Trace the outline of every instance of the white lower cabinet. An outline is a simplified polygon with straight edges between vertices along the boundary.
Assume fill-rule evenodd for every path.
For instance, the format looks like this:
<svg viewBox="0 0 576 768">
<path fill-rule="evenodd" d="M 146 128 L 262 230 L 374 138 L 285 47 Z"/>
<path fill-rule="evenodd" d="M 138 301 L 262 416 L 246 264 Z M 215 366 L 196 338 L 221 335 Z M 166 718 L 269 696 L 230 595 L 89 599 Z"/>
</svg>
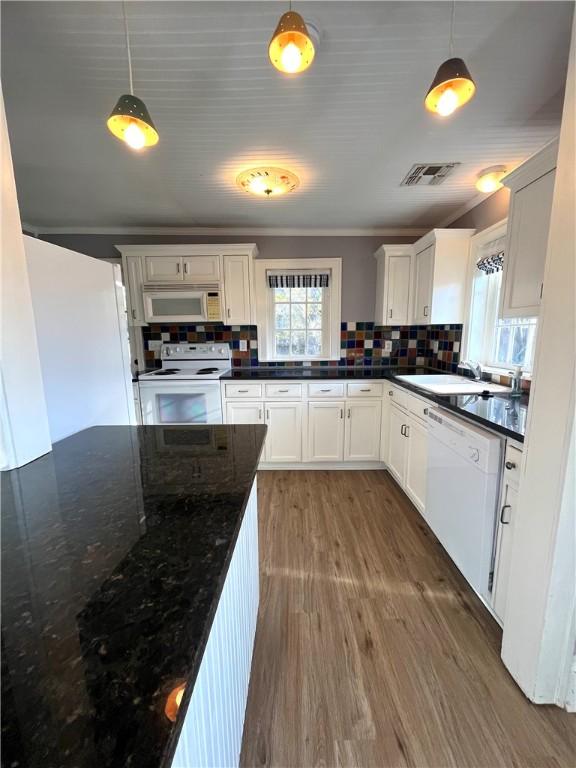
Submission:
<svg viewBox="0 0 576 768">
<path fill-rule="evenodd" d="M 418 509 L 423 512 L 425 505 L 428 456 L 428 441 L 426 425 L 419 419 L 405 412 L 393 403 L 390 405 L 389 422 L 388 449 L 387 465 L 390 472 Z"/>
<path fill-rule="evenodd" d="M 378 461 L 380 457 L 381 403 L 381 401 L 376 399 L 370 400 L 346 400 L 346 423 L 344 445 L 344 461 Z"/>
<path fill-rule="evenodd" d="M 236 402 L 227 401 L 226 406 L 226 423 L 233 424 L 260 424 L 264 423 L 264 404 L 260 402 L 246 402 L 242 401 Z"/>
<path fill-rule="evenodd" d="M 302 403 L 286 402 L 266 402 L 264 406 L 265 412 L 265 422 L 269 429 L 266 437 L 265 458 L 266 462 L 283 462 L 290 463 L 302 461 Z"/>
<path fill-rule="evenodd" d="M 338 462 L 343 460 L 344 454 L 344 411 L 345 405 L 344 401 L 320 401 L 308 403 L 308 433 L 307 460 L 313 462 Z"/>
<path fill-rule="evenodd" d="M 428 451 L 428 439 L 426 427 L 412 417 L 408 417 L 405 432 L 407 436 L 407 452 L 405 482 L 405 491 L 421 513 L 425 506 L 427 477 Z"/>
</svg>

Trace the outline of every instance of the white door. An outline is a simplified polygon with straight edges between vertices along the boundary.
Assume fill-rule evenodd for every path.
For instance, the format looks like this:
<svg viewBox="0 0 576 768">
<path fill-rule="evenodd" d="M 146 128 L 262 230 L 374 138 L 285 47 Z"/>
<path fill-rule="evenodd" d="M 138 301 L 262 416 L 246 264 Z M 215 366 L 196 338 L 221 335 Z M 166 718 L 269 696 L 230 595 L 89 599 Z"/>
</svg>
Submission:
<svg viewBox="0 0 576 768">
<path fill-rule="evenodd" d="M 141 326 L 146 325 L 143 300 L 143 290 L 142 285 L 143 281 L 142 270 L 142 262 L 140 256 L 136 255 L 131 255 L 126 257 L 127 274 L 125 278 L 128 290 L 130 309 L 128 320 L 129 325 L 134 326 Z"/>
<path fill-rule="evenodd" d="M 498 535 L 493 592 L 493 607 L 495 612 L 504 624 L 510 568 L 515 521 L 517 510 L 517 489 L 505 482 L 501 497 L 502 503 L 498 525 Z"/>
<path fill-rule="evenodd" d="M 415 281 L 414 304 L 414 322 L 418 324 L 429 324 L 431 320 L 433 281 L 434 255 L 434 246 L 433 244 L 416 255 L 415 260 Z"/>
<path fill-rule="evenodd" d="M 264 404 L 261 402 L 240 402 L 226 402 L 226 423 L 233 424 L 262 424 L 264 421 Z"/>
<path fill-rule="evenodd" d="M 325 401 L 321 402 L 308 402 L 308 451 L 307 460 L 315 462 L 332 461 L 337 462 L 343 460 L 344 442 L 344 401 Z"/>
<path fill-rule="evenodd" d="M 427 428 L 417 420 L 409 417 L 404 431 L 408 438 L 407 447 L 405 490 L 419 511 L 423 512 L 425 507 L 427 470 L 428 443 Z"/>
<path fill-rule="evenodd" d="M 151 283 L 172 282 L 183 281 L 182 257 L 178 256 L 145 256 L 145 271 L 146 281 Z"/>
<path fill-rule="evenodd" d="M 207 255 L 205 256 L 199 255 L 197 256 L 187 256 L 183 257 L 183 277 L 184 281 L 200 284 L 213 283 L 220 280 L 220 255 Z"/>
<path fill-rule="evenodd" d="M 388 466 L 389 471 L 399 484 L 404 487 L 406 467 L 408 442 L 404 434 L 408 419 L 407 415 L 393 404 L 390 405 L 389 424 Z"/>
<path fill-rule="evenodd" d="M 266 438 L 265 459 L 269 462 L 300 462 L 302 458 L 302 403 L 265 402 L 265 421 L 268 426 L 268 432 Z"/>
<path fill-rule="evenodd" d="M 510 231 L 504 267 L 504 285 L 502 311 L 504 317 L 528 317 L 537 315 L 540 305 L 550 219 L 554 187 L 555 171 L 553 170 L 513 194 L 510 218 Z"/>
<path fill-rule="evenodd" d="M 250 301 L 250 283 L 249 279 L 250 257 L 246 255 L 225 255 L 223 259 L 224 275 L 224 286 L 226 310 L 225 323 L 230 324 L 251 324 Z"/>
<path fill-rule="evenodd" d="M 345 406 L 346 424 L 345 428 L 344 461 L 379 461 L 380 455 L 381 407 L 381 399 L 367 400 L 347 400 Z"/>
<path fill-rule="evenodd" d="M 388 315 L 386 320 L 386 324 L 393 325 L 405 325 L 410 322 L 409 313 L 410 278 L 411 260 L 411 256 L 407 255 L 389 256 L 387 301 Z"/>
</svg>

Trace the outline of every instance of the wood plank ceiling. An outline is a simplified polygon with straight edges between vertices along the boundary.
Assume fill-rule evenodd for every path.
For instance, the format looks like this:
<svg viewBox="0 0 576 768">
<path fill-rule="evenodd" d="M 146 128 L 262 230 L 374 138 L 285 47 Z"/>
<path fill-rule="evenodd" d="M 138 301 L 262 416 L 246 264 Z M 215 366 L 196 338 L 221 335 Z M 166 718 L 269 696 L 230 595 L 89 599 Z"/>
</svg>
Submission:
<svg viewBox="0 0 576 768">
<path fill-rule="evenodd" d="M 465 109 L 444 121 L 425 113 L 422 100 L 439 63 L 448 56 L 450 2 L 302 2 L 294 5 L 321 33 L 316 62 L 306 74 L 290 78 L 275 71 L 267 60 L 267 43 L 285 4 L 276 2 L 140 2 L 128 2 L 136 94 L 145 100 L 161 135 L 159 146 L 138 157 L 108 134 L 104 123 L 118 96 L 127 91 L 127 67 L 120 2 L 2 2 L 2 79 L 23 219 L 37 225 L 73 227 L 152 226 L 399 227 L 435 225 L 475 196 L 474 181 L 479 169 L 502 162 L 512 168 L 558 133 L 573 3 L 463 2 L 456 4 L 455 53 L 464 57 L 478 85 L 478 95 Z M 301 176 L 301 188 L 289 198 L 258 200 L 236 189 L 234 181 L 239 170 L 263 163 L 289 167 Z M 405 189 L 398 185 L 413 163 L 458 161 L 462 164 L 443 186 Z"/>
</svg>

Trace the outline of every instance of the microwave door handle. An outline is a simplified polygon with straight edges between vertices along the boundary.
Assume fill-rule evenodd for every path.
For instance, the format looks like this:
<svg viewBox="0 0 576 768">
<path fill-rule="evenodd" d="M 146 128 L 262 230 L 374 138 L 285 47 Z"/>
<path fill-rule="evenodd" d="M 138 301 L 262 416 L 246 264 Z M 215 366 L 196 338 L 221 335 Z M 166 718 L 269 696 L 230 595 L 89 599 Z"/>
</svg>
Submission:
<svg viewBox="0 0 576 768">
<path fill-rule="evenodd" d="M 207 291 L 203 291 L 202 294 L 202 312 L 203 320 L 206 321 L 208 320 L 207 301 Z"/>
</svg>

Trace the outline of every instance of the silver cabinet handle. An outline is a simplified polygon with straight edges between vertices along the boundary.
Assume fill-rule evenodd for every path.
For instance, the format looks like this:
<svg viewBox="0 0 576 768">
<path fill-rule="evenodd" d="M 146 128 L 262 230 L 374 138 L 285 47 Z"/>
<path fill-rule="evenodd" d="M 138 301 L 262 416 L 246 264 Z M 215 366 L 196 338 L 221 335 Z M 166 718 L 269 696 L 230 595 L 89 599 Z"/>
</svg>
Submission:
<svg viewBox="0 0 576 768">
<path fill-rule="evenodd" d="M 238 393 L 247 393 L 250 391 L 248 390 L 238 390 Z"/>
<path fill-rule="evenodd" d="M 409 425 L 406 425 L 405 433 L 405 437 L 409 438 L 410 434 L 410 429 Z"/>
<path fill-rule="evenodd" d="M 332 390 L 330 389 L 322 389 L 319 391 L 324 392 L 329 392 Z"/>
<path fill-rule="evenodd" d="M 427 304 L 423 309 L 423 313 L 424 317 L 427 317 L 428 315 L 429 306 Z"/>
<path fill-rule="evenodd" d="M 424 408 L 423 411 L 424 415 L 428 415 L 429 411 L 429 409 L 428 408 Z"/>
<path fill-rule="evenodd" d="M 393 311 L 391 308 L 389 311 L 389 318 L 392 318 L 393 316 Z"/>
<path fill-rule="evenodd" d="M 227 312 L 227 317 L 230 318 L 231 316 L 231 311 L 228 307 Z"/>
<path fill-rule="evenodd" d="M 511 520 L 505 520 L 504 518 L 505 512 L 507 509 L 511 509 L 511 505 L 507 504 L 504 504 L 501 510 L 500 518 L 500 522 L 503 524 L 509 524 Z"/>
<path fill-rule="evenodd" d="M 289 389 L 278 389 L 279 393 L 289 393 Z"/>
<path fill-rule="evenodd" d="M 392 397 L 394 396 L 394 392 L 393 391 L 389 391 L 388 394 L 391 398 Z"/>
<path fill-rule="evenodd" d="M 401 425 L 401 429 L 400 430 L 402 436 L 405 436 L 404 429 L 405 429 L 405 425 L 403 425 L 405 424 Z"/>
<path fill-rule="evenodd" d="M 176 270 L 179 275 L 180 272 L 180 265 L 179 261 L 176 265 Z"/>
<path fill-rule="evenodd" d="M 269 421 L 270 419 L 270 413 L 268 409 L 266 411 L 266 420 Z"/>
<path fill-rule="evenodd" d="M 187 274 L 188 274 L 188 263 L 186 262 L 184 262 L 184 273 Z"/>
<path fill-rule="evenodd" d="M 371 388 L 366 388 L 368 389 L 364 388 L 366 389 L 360 389 L 361 392 L 371 392 Z"/>
<path fill-rule="evenodd" d="M 516 468 L 516 463 L 510 461 L 506 461 L 505 464 L 505 468 L 509 470 L 512 470 Z"/>
<path fill-rule="evenodd" d="M 135 319 L 136 319 L 136 310 L 134 309 L 132 309 L 131 314 L 132 314 L 132 318 Z"/>
<path fill-rule="evenodd" d="M 258 414 L 258 420 L 261 421 L 262 421 L 262 409 L 259 409 Z"/>
<path fill-rule="evenodd" d="M 349 420 L 351 417 L 351 411 L 349 407 L 347 410 L 347 416 Z"/>
<path fill-rule="evenodd" d="M 343 417 L 343 410 L 341 407 L 340 412 L 340 419 L 343 419 L 344 415 Z"/>
</svg>

